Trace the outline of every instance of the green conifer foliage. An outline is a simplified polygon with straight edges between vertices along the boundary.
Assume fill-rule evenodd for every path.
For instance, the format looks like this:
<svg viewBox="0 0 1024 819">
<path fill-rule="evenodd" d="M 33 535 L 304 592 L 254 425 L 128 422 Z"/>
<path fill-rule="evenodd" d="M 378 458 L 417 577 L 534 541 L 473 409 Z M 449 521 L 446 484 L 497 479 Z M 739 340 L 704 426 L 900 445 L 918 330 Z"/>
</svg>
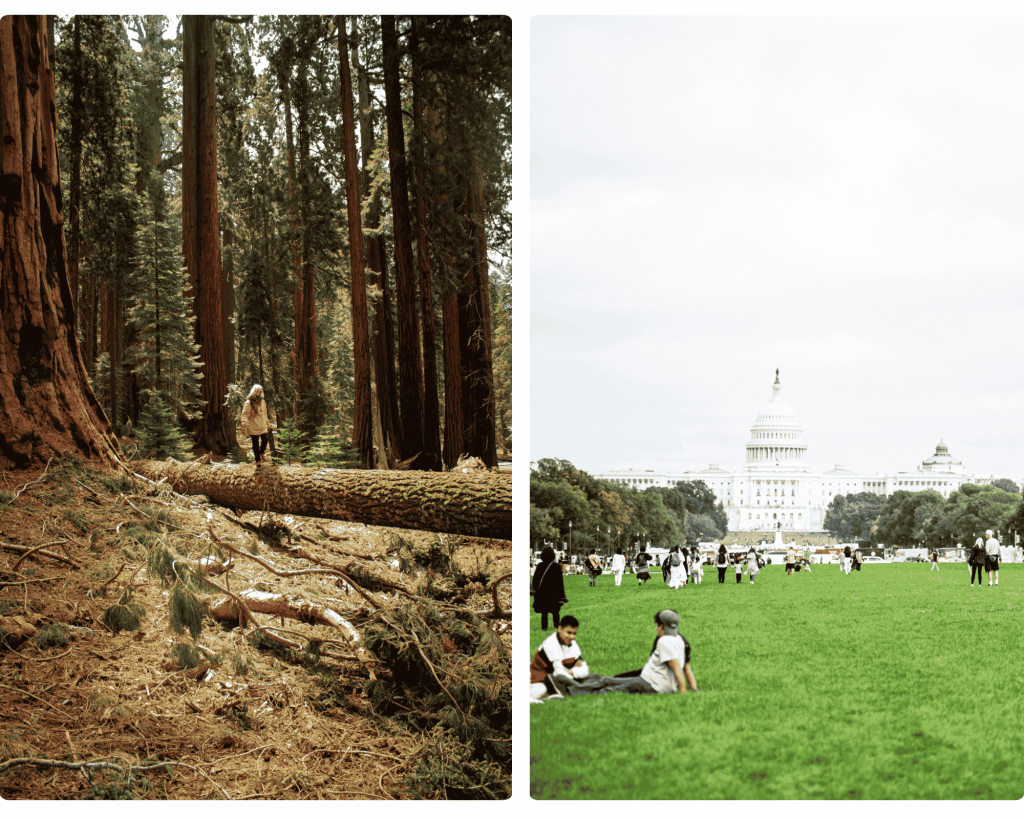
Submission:
<svg viewBox="0 0 1024 819">
<path fill-rule="evenodd" d="M 289 419 L 279 425 L 279 429 L 277 437 L 277 452 L 279 457 L 289 464 L 302 464 L 306 456 L 307 447 L 304 434 L 298 428 L 294 419 Z"/>
<path fill-rule="evenodd" d="M 190 449 L 179 426 L 180 420 L 189 420 L 200 416 L 197 347 L 193 340 L 193 319 L 190 309 L 190 300 L 183 293 L 186 283 L 179 250 L 178 232 L 171 226 L 179 220 L 166 217 L 162 178 L 154 171 L 149 178 L 147 196 L 142 199 L 137 261 L 131 280 L 134 304 L 128 312 L 135 342 L 126 353 L 126 363 L 134 375 L 141 392 L 139 427 L 145 430 L 141 453 L 158 452 L 158 457 L 184 457 Z"/>
</svg>

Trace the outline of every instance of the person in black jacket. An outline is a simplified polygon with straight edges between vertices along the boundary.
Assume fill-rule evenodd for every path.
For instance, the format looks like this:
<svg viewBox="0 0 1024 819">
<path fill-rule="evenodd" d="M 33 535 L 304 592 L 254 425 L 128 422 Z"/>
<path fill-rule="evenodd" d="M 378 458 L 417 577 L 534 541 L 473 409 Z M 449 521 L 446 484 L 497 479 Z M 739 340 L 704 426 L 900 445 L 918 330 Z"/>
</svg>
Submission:
<svg viewBox="0 0 1024 819">
<path fill-rule="evenodd" d="M 560 610 L 563 604 L 567 602 L 565 596 L 563 572 L 561 566 L 555 561 L 555 552 L 552 547 L 548 546 L 542 550 L 540 562 L 535 568 L 532 585 L 534 600 L 533 607 L 535 611 L 541 614 L 541 628 L 546 631 L 548 627 L 547 622 L 549 613 L 553 618 L 552 627 L 557 628 L 560 622 Z"/>
<path fill-rule="evenodd" d="M 971 568 L 971 585 L 973 586 L 975 575 L 977 575 L 979 588 L 982 584 L 986 553 L 984 538 L 980 536 L 976 541 L 970 552 L 969 561 Z"/>
</svg>

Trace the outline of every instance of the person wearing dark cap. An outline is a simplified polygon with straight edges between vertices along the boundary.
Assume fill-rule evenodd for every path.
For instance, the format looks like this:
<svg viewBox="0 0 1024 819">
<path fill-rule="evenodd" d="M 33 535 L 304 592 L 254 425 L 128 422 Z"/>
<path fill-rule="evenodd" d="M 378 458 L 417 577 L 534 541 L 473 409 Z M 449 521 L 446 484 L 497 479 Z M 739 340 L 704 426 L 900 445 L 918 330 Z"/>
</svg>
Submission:
<svg viewBox="0 0 1024 819">
<path fill-rule="evenodd" d="M 654 616 L 657 634 L 649 657 L 643 668 L 610 677 L 596 675 L 564 686 L 565 693 L 571 696 L 622 691 L 629 693 L 687 693 L 687 685 L 695 691 L 699 692 L 690 663 L 691 649 L 687 639 L 678 633 L 679 615 L 675 610 L 668 609 L 657 612 Z"/>
</svg>

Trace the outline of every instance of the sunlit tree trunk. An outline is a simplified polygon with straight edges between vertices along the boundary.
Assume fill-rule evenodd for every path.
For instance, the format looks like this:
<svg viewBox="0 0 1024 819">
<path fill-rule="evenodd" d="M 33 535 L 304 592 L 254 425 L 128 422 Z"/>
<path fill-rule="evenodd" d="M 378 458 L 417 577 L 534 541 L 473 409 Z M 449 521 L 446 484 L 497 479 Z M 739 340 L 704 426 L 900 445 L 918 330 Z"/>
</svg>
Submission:
<svg viewBox="0 0 1024 819">
<path fill-rule="evenodd" d="M 51 46 L 46 42 L 49 24 L 44 16 L 6 16 L 0 20 L 0 297 L 0 464 L 6 467 L 45 463 L 51 456 L 72 451 L 92 460 L 114 466 L 120 453 L 106 417 L 90 387 L 75 333 L 76 317 L 67 265 L 60 179 L 56 145 L 56 111 Z"/>
<path fill-rule="evenodd" d="M 184 256 L 194 297 L 195 333 L 202 365 L 201 398 L 203 402 L 203 415 L 196 432 L 197 444 L 217 454 L 227 454 L 235 448 L 233 419 L 225 403 L 227 388 L 226 349 L 223 328 L 223 276 L 221 266 L 217 188 L 217 155 L 214 65 L 213 17 L 185 15 L 183 19 L 183 162 L 182 179 Z"/>
</svg>

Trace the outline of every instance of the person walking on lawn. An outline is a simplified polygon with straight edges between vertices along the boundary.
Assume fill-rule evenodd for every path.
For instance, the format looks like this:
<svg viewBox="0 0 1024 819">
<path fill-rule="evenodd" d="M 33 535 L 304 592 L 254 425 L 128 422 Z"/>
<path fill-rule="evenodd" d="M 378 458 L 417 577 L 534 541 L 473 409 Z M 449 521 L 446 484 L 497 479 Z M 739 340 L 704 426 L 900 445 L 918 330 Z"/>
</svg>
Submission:
<svg viewBox="0 0 1024 819">
<path fill-rule="evenodd" d="M 621 547 L 617 547 L 612 558 L 611 567 L 614 577 L 614 582 L 616 587 L 621 586 L 621 582 L 625 567 L 625 557 Z"/>
<path fill-rule="evenodd" d="M 645 586 L 650 577 L 649 565 L 652 557 L 641 547 L 641 552 L 637 555 L 636 560 L 638 586 Z"/>
<path fill-rule="evenodd" d="M 592 550 L 590 555 L 584 560 L 588 573 L 590 587 L 596 587 L 596 578 L 600 575 L 602 570 L 599 558 L 595 546 Z"/>
<path fill-rule="evenodd" d="M 1000 548 L 999 541 L 995 538 L 992 530 L 987 530 L 986 550 L 986 559 L 985 557 L 986 568 L 989 578 L 989 587 L 993 586 L 993 573 L 995 577 L 995 585 L 998 586 L 998 579 Z"/>
<path fill-rule="evenodd" d="M 718 573 L 719 583 L 724 584 L 725 580 L 725 576 L 729 563 L 729 559 L 726 547 L 723 543 L 722 545 L 720 545 L 716 559 L 716 566 Z"/>
<path fill-rule="evenodd" d="M 752 546 L 747 556 L 747 571 L 750 578 L 750 583 L 754 585 L 756 577 L 760 570 L 760 561 L 755 549 Z"/>
<path fill-rule="evenodd" d="M 969 559 L 969 563 L 971 567 L 971 577 L 970 582 L 973 587 L 975 576 L 977 576 L 979 589 L 983 581 L 983 572 L 985 567 L 986 551 L 985 540 L 980 536 L 972 547 Z"/>
<path fill-rule="evenodd" d="M 546 546 L 542 551 L 539 564 L 536 566 L 532 582 L 533 605 L 534 611 L 541 614 L 541 629 L 547 631 L 547 624 L 549 613 L 552 617 L 552 627 L 557 628 L 560 622 L 560 609 L 567 601 L 565 594 L 563 571 L 556 559 L 555 550 L 550 546 Z"/>
<path fill-rule="evenodd" d="M 733 561 L 735 569 L 735 573 L 736 583 L 739 584 L 742 582 L 742 578 L 743 564 L 741 557 L 737 556 Z"/>
<path fill-rule="evenodd" d="M 931 558 L 932 563 L 930 571 L 934 570 L 937 571 L 939 570 L 938 561 L 938 555 L 937 549 L 932 551 Z"/>
</svg>

